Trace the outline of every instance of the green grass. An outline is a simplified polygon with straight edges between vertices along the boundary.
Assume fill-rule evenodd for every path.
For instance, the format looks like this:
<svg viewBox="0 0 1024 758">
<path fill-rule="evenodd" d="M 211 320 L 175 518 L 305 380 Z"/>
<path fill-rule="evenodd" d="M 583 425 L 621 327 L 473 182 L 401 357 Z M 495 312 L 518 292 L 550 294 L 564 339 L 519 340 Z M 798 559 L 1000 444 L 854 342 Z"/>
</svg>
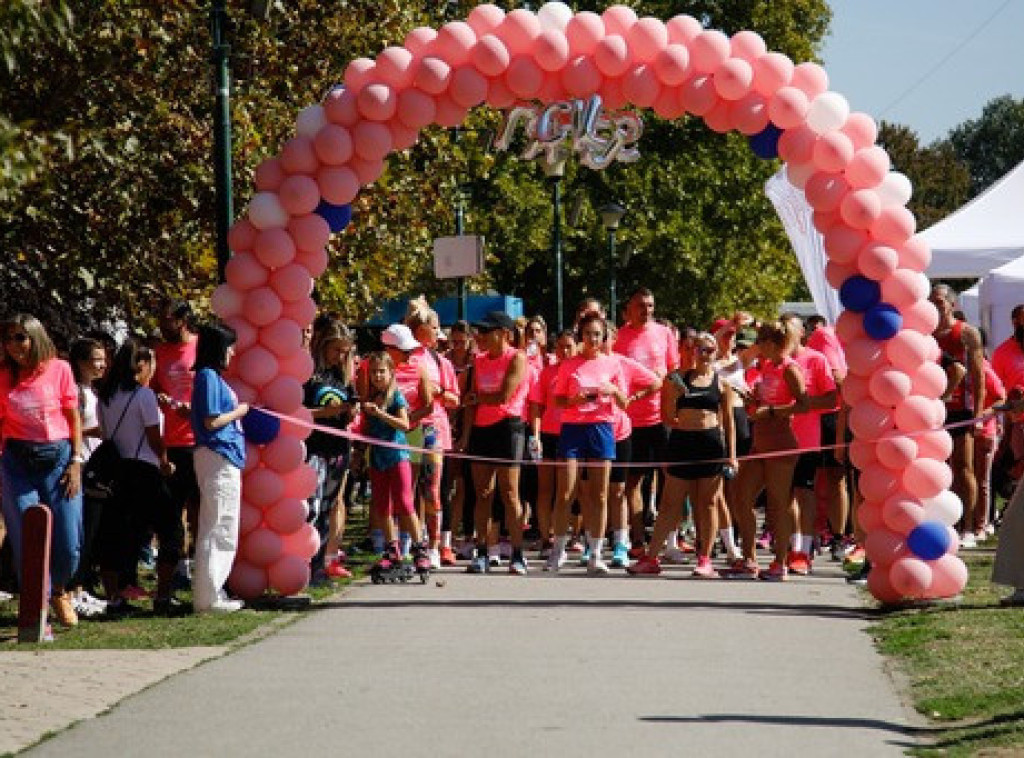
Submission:
<svg viewBox="0 0 1024 758">
<path fill-rule="evenodd" d="M 904 610 L 884 614 L 871 630 L 882 653 L 894 658 L 909 678 L 914 707 L 932 722 L 927 746 L 912 751 L 914 755 L 937 756 L 1007 755 L 1024 753 L 1024 608 L 1000 608 L 997 600 L 1005 590 L 990 584 L 993 555 L 988 551 L 962 552 L 971 574 L 960 605 Z"/>
</svg>

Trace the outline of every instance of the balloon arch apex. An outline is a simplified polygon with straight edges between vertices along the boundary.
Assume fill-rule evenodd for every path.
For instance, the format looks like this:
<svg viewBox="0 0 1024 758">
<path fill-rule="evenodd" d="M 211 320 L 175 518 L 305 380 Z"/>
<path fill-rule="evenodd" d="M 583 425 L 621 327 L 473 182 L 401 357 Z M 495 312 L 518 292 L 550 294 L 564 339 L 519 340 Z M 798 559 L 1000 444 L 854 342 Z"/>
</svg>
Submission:
<svg viewBox="0 0 1024 758">
<path fill-rule="evenodd" d="M 238 356 L 228 379 L 241 399 L 298 420 L 268 432 L 266 424 L 252 424 L 243 487 L 240 551 L 230 581 L 242 597 L 255 597 L 270 589 L 286 595 L 300 591 L 309 580 L 308 562 L 319 546 L 318 534 L 305 520 L 305 501 L 317 484 L 303 453 L 311 415 L 303 406 L 302 384 L 312 374 L 312 360 L 302 345 L 302 331 L 315 317 L 312 284 L 327 268 L 326 242 L 350 222 L 352 200 L 381 175 L 388 154 L 411 147 L 426 126 L 459 127 L 471 108 L 485 104 L 503 111 L 525 103 L 599 102 L 609 109 L 648 108 L 667 120 L 695 114 L 716 132 L 740 131 L 760 159 L 782 158 L 790 182 L 804 192 L 828 257 L 826 274 L 845 308 L 835 327 L 852 367 L 842 387 L 854 439 L 848 454 L 860 472 L 862 503 L 857 512 L 872 568 L 868 588 L 883 603 L 957 596 L 968 579 L 953 526 L 962 514 L 946 461 L 952 448 L 941 397 L 946 385 L 933 332 L 939 320 L 924 272 L 932 256 L 908 207 L 911 183 L 892 168 L 871 116 L 851 111 L 844 96 L 832 91 L 824 68 L 770 51 L 754 30 L 728 36 L 682 14 L 663 22 L 616 4 L 597 14 L 550 1 L 535 12 L 478 5 L 461 21 L 413 29 L 401 45 L 387 47 L 374 59 L 360 58 L 347 64 L 341 85 L 298 113 L 295 135 L 256 169 L 254 194 L 245 213 L 230 229 L 226 282 L 213 293 L 213 310 L 238 333 Z M 590 134 L 606 147 L 622 129 Z M 564 130 L 538 134 L 535 115 L 532 137 L 565 137 Z"/>
</svg>

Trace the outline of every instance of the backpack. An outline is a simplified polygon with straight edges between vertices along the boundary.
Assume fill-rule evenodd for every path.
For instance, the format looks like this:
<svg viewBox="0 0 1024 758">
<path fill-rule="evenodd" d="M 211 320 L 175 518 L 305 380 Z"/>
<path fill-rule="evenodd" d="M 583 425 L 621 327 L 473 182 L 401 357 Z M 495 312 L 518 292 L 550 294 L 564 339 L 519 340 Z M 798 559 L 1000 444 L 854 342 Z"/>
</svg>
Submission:
<svg viewBox="0 0 1024 758">
<path fill-rule="evenodd" d="M 91 455 L 85 465 L 82 477 L 83 491 L 86 496 L 97 501 L 107 501 L 113 497 L 117 485 L 122 462 L 122 458 L 113 439 L 139 388 L 136 387 L 125 406 L 109 438 L 103 440 Z M 143 441 L 140 438 L 139 450 Z"/>
</svg>

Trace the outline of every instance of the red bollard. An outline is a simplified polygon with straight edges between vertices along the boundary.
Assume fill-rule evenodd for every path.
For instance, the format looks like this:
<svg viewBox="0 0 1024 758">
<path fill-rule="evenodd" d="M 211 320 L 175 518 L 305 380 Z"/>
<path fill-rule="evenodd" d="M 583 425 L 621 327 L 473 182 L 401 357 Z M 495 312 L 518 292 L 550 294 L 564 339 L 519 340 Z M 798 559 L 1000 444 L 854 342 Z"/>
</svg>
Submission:
<svg viewBox="0 0 1024 758">
<path fill-rule="evenodd" d="M 49 571 L 52 519 L 51 510 L 46 506 L 41 504 L 30 507 L 23 516 L 22 535 L 21 583 L 19 600 L 18 643 L 38 643 L 43 641 L 46 633 L 49 584 Z"/>
</svg>

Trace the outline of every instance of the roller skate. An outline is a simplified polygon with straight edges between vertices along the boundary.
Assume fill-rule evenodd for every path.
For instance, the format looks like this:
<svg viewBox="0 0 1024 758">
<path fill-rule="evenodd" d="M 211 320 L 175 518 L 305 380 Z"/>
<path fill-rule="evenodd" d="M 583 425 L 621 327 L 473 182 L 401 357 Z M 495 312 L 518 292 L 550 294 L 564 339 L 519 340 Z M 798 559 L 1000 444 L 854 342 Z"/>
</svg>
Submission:
<svg viewBox="0 0 1024 758">
<path fill-rule="evenodd" d="M 430 576 L 432 565 L 429 550 L 422 544 L 415 544 L 412 548 L 412 569 L 419 578 L 422 583 L 426 583 Z"/>
<path fill-rule="evenodd" d="M 381 557 L 370 569 L 370 579 L 375 584 L 407 582 L 412 578 L 414 572 L 411 565 L 403 562 L 400 550 L 397 543 L 392 543 L 386 547 Z"/>
</svg>

